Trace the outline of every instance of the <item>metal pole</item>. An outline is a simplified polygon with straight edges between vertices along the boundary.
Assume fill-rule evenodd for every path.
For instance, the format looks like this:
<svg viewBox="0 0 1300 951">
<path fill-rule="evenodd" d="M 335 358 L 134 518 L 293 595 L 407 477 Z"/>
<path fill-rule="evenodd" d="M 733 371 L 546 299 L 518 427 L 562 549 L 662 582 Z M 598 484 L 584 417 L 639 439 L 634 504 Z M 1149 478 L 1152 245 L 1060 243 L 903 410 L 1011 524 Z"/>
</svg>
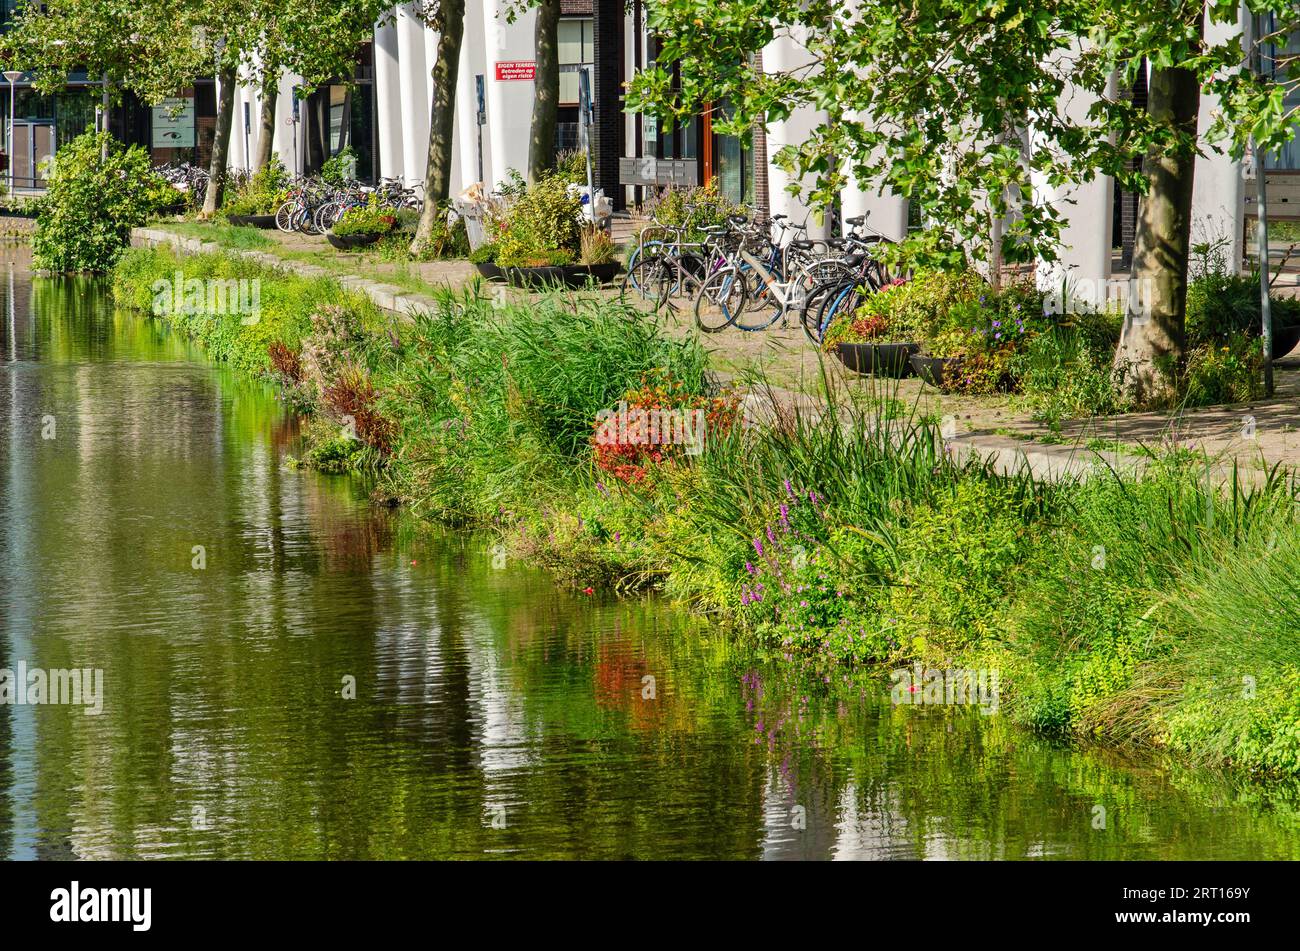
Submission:
<svg viewBox="0 0 1300 951">
<path fill-rule="evenodd" d="M 1274 393 L 1273 350 L 1273 333 L 1270 292 L 1270 254 L 1268 237 L 1265 156 L 1259 149 L 1253 135 L 1250 141 L 1256 174 L 1257 208 L 1257 254 L 1259 261 L 1262 351 L 1265 395 L 1271 397 Z M 1251 13 L 1248 18 L 1250 41 L 1251 69 L 1257 74 L 1262 74 L 1262 67 L 1259 43 L 1261 32 L 1258 28 L 1257 14 Z"/>
<path fill-rule="evenodd" d="M 14 197 L 15 185 L 13 136 L 15 117 L 15 98 L 16 94 L 14 78 L 9 79 L 11 93 L 10 100 L 8 142 L 9 190 L 10 197 Z"/>
</svg>

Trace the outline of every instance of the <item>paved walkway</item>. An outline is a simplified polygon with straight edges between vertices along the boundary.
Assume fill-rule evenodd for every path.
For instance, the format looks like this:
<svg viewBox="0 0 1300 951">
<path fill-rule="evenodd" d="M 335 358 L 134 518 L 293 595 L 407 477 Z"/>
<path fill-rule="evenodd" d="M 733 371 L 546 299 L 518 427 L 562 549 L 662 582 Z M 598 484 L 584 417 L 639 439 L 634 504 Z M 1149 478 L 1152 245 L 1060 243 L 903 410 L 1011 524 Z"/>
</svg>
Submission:
<svg viewBox="0 0 1300 951">
<path fill-rule="evenodd" d="M 822 358 L 795 326 L 754 333 L 731 330 L 718 334 L 699 334 L 685 308 L 660 316 L 669 335 L 696 337 L 706 347 L 719 374 L 743 384 L 760 370 L 769 385 L 750 392 L 750 412 L 769 416 L 781 407 L 821 412 L 823 386 L 906 414 L 940 421 L 949 450 L 959 456 L 978 455 L 1003 472 L 1028 467 L 1042 478 L 1087 477 L 1102 464 L 1129 472 L 1146 466 L 1152 452 L 1175 449 L 1206 453 L 1215 472 L 1226 479 L 1235 463 L 1254 482 L 1275 465 L 1300 468 L 1300 349 L 1277 364 L 1275 398 L 1266 401 L 1175 412 L 1135 414 L 1063 423 L 1058 433 L 1031 419 L 1013 397 L 965 397 L 942 394 L 914 379 L 897 381 L 855 376 L 833 358 Z M 369 297 L 380 308 L 403 315 L 435 306 L 434 298 L 418 289 L 467 286 L 478 274 L 466 261 L 399 263 L 358 255 L 334 254 L 323 238 L 262 232 L 278 245 L 271 251 L 233 249 L 200 238 L 184 237 L 164 227 L 135 229 L 131 242 L 136 245 L 170 245 L 188 253 L 227 251 L 307 276 L 332 276 Z M 526 299 L 529 292 L 510 288 L 504 293 Z M 617 288 L 594 293 L 613 298 Z"/>
</svg>

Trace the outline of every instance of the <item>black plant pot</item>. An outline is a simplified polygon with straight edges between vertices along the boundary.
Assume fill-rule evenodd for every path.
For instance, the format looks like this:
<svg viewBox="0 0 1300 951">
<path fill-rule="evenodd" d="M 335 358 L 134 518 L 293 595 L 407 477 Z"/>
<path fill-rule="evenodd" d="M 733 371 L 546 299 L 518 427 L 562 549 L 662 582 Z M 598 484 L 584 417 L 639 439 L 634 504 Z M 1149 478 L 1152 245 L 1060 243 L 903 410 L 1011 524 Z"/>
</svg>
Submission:
<svg viewBox="0 0 1300 951">
<path fill-rule="evenodd" d="M 844 365 L 853 372 L 893 378 L 903 378 L 911 374 L 910 356 L 919 352 L 919 344 L 901 341 L 900 343 L 840 343 L 835 346 L 834 352 Z"/>
<path fill-rule="evenodd" d="M 1300 325 L 1275 327 L 1273 331 L 1273 358 L 1280 358 L 1290 353 L 1300 342 Z"/>
<path fill-rule="evenodd" d="M 480 275 L 489 280 L 500 280 L 505 278 L 505 272 L 494 262 L 478 262 L 474 265 Z"/>
<path fill-rule="evenodd" d="M 272 229 L 276 228 L 275 215 L 229 215 L 226 220 L 232 225 L 239 226 L 253 227 L 263 229 Z"/>
<path fill-rule="evenodd" d="M 945 380 L 951 381 L 959 374 L 962 364 L 962 359 L 958 357 L 947 358 L 927 356 L 918 353 L 910 356 L 909 362 L 913 372 L 925 383 L 936 388 L 943 389 L 945 385 Z"/>
<path fill-rule="evenodd" d="M 616 261 L 605 264 L 597 265 L 576 264 L 572 265 L 505 269 L 509 281 L 515 286 L 538 289 L 557 286 L 569 288 L 583 288 L 591 281 L 604 284 L 610 282 L 618 272 L 620 266 Z"/>
<path fill-rule="evenodd" d="M 353 234 L 338 236 L 330 232 L 326 232 L 326 238 L 331 245 L 340 250 L 350 250 L 371 245 L 378 241 L 383 235 L 379 233 Z"/>
</svg>

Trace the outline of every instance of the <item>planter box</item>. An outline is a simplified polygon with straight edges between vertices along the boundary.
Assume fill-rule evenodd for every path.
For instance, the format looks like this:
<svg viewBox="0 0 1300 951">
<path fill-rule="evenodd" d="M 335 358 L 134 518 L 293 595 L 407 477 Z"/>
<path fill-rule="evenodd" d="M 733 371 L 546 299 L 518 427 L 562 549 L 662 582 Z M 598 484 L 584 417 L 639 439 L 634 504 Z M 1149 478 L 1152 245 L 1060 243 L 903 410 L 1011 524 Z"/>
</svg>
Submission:
<svg viewBox="0 0 1300 951">
<path fill-rule="evenodd" d="M 909 360 L 912 370 L 924 383 L 939 389 L 945 389 L 945 378 L 951 379 L 960 372 L 962 361 L 960 357 L 948 358 L 926 356 L 918 353 L 911 356 Z"/>
<path fill-rule="evenodd" d="M 506 268 L 505 272 L 510 283 L 518 287 L 533 288 L 543 288 L 557 286 L 569 288 L 581 288 L 593 280 L 598 283 L 607 283 L 618 273 L 619 266 L 616 261 L 601 265 L 574 265 L 522 268 Z"/>
<path fill-rule="evenodd" d="M 1300 325 L 1286 327 L 1273 327 L 1273 354 L 1275 358 L 1280 358 L 1290 353 L 1300 341 Z"/>
<path fill-rule="evenodd" d="M 263 229 L 276 229 L 275 216 L 273 215 L 231 215 L 227 217 L 227 221 L 232 225 L 238 226 L 253 227 Z"/>
<path fill-rule="evenodd" d="M 910 375 L 912 368 L 910 362 L 911 356 L 919 352 L 919 344 L 899 341 L 899 343 L 840 343 L 835 346 L 834 353 L 847 368 L 853 372 L 893 378 L 902 378 Z"/>
<path fill-rule="evenodd" d="M 383 235 L 379 233 L 363 234 L 356 234 L 341 236 L 337 236 L 330 232 L 326 232 L 326 238 L 331 245 L 340 250 L 352 250 L 373 244 L 379 240 Z"/>
<path fill-rule="evenodd" d="M 503 280 L 506 276 L 504 271 L 494 262 L 481 262 L 474 265 L 479 274 L 486 279 L 491 280 Z"/>
</svg>

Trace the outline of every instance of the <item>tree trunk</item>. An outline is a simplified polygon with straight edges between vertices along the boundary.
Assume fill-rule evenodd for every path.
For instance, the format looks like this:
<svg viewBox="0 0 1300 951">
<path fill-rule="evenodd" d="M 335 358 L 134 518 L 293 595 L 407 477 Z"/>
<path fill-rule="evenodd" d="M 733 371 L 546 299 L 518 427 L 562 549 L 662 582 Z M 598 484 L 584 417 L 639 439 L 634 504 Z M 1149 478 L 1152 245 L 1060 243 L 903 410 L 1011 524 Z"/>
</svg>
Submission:
<svg viewBox="0 0 1300 951">
<path fill-rule="evenodd" d="M 560 16 L 560 0 L 539 0 L 537 6 L 535 40 L 535 98 L 531 122 L 528 179 L 530 183 L 535 183 L 554 168 L 559 89 L 558 28 Z"/>
<path fill-rule="evenodd" d="M 228 163 L 229 147 L 235 100 L 237 78 L 235 68 L 222 68 L 218 74 L 219 94 L 215 133 L 209 170 L 209 181 L 202 212 L 204 218 L 212 217 L 219 207 Z"/>
<path fill-rule="evenodd" d="M 261 170 L 269 164 L 273 155 L 274 135 L 276 127 L 275 120 L 279 86 L 279 77 L 273 74 L 264 79 L 260 108 L 259 125 L 255 163 L 255 170 Z"/>
<path fill-rule="evenodd" d="M 463 36 L 465 0 L 442 0 L 441 11 L 442 22 L 438 39 L 436 59 L 431 72 L 434 90 L 431 111 L 425 184 L 425 204 L 410 250 L 413 255 L 419 255 L 427 248 L 440 214 L 445 210 L 439 207 L 448 200 L 450 191 L 453 138 L 458 69 Z"/>
<path fill-rule="evenodd" d="M 1201 92 L 1194 72 L 1181 68 L 1152 69 L 1148 97 L 1148 111 L 1151 119 L 1177 136 L 1176 144 L 1147 153 L 1142 166 L 1148 189 L 1139 202 L 1129 305 L 1115 359 L 1126 394 L 1140 407 L 1170 406 L 1177 398 L 1177 380 L 1185 360 L 1185 316 L 1197 126 Z"/>
</svg>

